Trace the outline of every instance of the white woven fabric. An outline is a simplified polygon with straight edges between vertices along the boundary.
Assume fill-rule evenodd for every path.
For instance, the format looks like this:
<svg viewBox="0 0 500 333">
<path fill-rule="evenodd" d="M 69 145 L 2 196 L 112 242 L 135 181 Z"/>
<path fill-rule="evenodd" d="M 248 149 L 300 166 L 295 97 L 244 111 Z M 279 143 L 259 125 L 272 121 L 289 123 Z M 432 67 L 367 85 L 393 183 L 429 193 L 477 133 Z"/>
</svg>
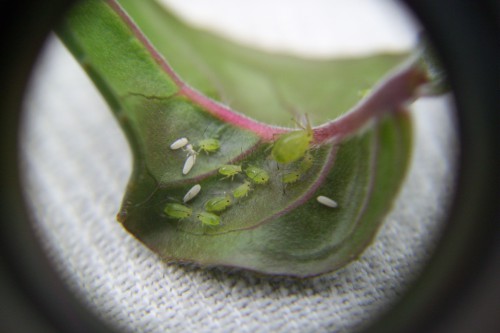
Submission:
<svg viewBox="0 0 500 333">
<path fill-rule="evenodd" d="M 79 67 L 59 43 L 52 39 L 34 80 L 33 88 L 26 100 L 25 129 L 22 142 L 26 195 L 32 209 L 33 223 L 49 256 L 70 288 L 100 317 L 124 331 L 153 333 L 174 332 L 346 332 L 365 324 L 397 299 L 416 276 L 431 253 L 442 226 L 441 219 L 451 192 L 452 158 L 455 147 L 451 115 L 444 100 L 421 100 L 416 111 L 416 143 L 413 163 L 401 195 L 374 242 L 357 261 L 336 272 L 304 280 L 260 276 L 246 271 L 227 271 L 223 269 L 205 269 L 164 263 L 122 228 L 115 218 L 131 169 L 131 158 L 126 141 L 107 107 Z"/>
</svg>

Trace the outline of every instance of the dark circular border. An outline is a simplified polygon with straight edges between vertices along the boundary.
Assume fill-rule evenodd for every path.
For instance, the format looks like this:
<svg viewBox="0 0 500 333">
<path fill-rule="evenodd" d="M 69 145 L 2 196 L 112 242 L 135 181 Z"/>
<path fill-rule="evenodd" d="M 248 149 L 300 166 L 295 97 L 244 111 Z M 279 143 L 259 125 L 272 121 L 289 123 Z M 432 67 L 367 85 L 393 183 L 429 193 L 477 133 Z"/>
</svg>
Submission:
<svg viewBox="0 0 500 333">
<path fill-rule="evenodd" d="M 500 147 L 499 68 L 500 58 L 498 43 L 499 4 L 492 1 L 442 0 L 404 0 L 423 25 L 447 72 L 457 105 L 460 142 L 459 173 L 457 179 L 457 190 L 443 235 L 431 260 L 426 266 L 424 272 L 396 305 L 365 332 L 403 332 L 407 333 L 436 332 L 464 333 L 473 332 L 500 332 L 500 200 L 500 160 Z"/>
<path fill-rule="evenodd" d="M 0 55 L 0 124 L 1 128 L 0 153 L 2 157 L 0 175 L 0 332 L 11 333 L 68 332 L 97 333 L 112 332 L 85 309 L 66 287 L 45 256 L 30 224 L 22 194 L 20 179 L 20 165 L 18 155 L 18 141 L 22 99 L 34 63 L 52 27 L 74 1 L 68 0 L 15 0 L 0 2 L 0 32 L 2 47 Z"/>
<path fill-rule="evenodd" d="M 498 101 L 499 82 L 498 15 L 500 8 L 496 1 L 444 0 L 405 0 L 429 32 L 429 36 L 447 69 L 458 107 L 461 145 L 460 168 L 457 183 L 457 192 L 446 228 L 435 254 L 419 279 L 392 309 L 364 332 L 447 332 L 460 333 L 471 332 L 494 333 L 500 328 L 500 247 L 499 213 L 500 183 L 499 143 L 500 125 Z M 67 289 L 44 255 L 28 220 L 21 191 L 17 141 L 23 94 L 32 67 L 50 29 L 73 1 L 67 0 L 17 1 L 0 4 L 0 33 L 2 37 L 2 53 L 0 57 L 0 122 L 1 130 L 0 151 L 2 158 L 0 175 L 0 332 L 111 332 L 111 329 L 95 318 Z"/>
</svg>

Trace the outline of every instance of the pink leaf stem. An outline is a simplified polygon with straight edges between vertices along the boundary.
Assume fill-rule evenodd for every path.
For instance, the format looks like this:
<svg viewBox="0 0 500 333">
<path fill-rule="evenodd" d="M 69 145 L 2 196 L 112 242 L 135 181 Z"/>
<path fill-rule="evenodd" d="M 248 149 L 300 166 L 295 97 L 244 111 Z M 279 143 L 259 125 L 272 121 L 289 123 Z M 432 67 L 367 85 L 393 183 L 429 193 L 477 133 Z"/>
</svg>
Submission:
<svg viewBox="0 0 500 333">
<path fill-rule="evenodd" d="M 319 144 L 325 142 L 339 142 L 353 134 L 379 117 L 386 113 L 401 109 L 400 107 L 411 102 L 416 98 L 420 87 L 429 81 L 422 68 L 418 66 L 417 61 L 413 60 L 400 68 L 387 77 L 374 88 L 372 93 L 341 117 L 314 128 L 314 143 Z M 177 75 L 173 69 L 117 2 L 116 0 L 107 0 L 110 5 L 129 27 L 138 40 L 144 45 L 158 65 L 168 74 L 179 88 L 178 94 L 187 98 L 214 116 L 237 127 L 251 131 L 260 137 L 264 141 L 272 141 L 276 139 L 277 135 L 294 130 L 262 123 L 234 111 L 226 106 L 207 97 L 189 86 Z"/>
</svg>

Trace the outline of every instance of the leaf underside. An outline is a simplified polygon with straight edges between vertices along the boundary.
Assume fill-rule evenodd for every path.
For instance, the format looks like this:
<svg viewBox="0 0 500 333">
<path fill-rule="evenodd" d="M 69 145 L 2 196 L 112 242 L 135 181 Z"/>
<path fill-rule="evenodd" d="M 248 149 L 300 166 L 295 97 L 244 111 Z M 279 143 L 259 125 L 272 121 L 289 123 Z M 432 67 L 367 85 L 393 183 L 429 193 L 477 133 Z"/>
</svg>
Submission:
<svg viewBox="0 0 500 333">
<path fill-rule="evenodd" d="M 390 208 L 406 169 L 411 145 L 411 130 L 410 119 L 407 113 L 401 112 L 393 116 L 383 119 L 361 135 L 353 137 L 339 144 L 326 144 L 310 150 L 315 160 L 312 167 L 297 183 L 285 184 L 280 180 L 286 171 L 269 158 L 268 144 L 259 144 L 250 148 L 247 156 L 236 162 L 257 164 L 270 173 L 270 182 L 264 185 L 254 185 L 248 196 L 236 201 L 220 215 L 221 226 L 204 226 L 196 218 L 196 212 L 204 211 L 203 204 L 215 196 L 229 193 L 246 179 L 241 173 L 232 180 L 219 175 L 211 165 L 217 165 L 216 161 L 226 162 L 223 152 L 208 155 L 200 154 L 197 163 L 187 178 L 180 173 L 186 155 L 181 151 L 171 151 L 166 143 L 160 151 L 163 158 L 173 164 L 176 175 L 171 178 L 178 180 L 165 182 L 163 177 L 155 178 L 146 170 L 140 170 L 130 182 L 130 190 L 127 194 L 120 214 L 123 225 L 138 238 L 163 257 L 171 260 L 192 261 L 206 265 L 225 265 L 242 267 L 271 274 L 314 275 L 340 267 L 354 258 L 370 243 L 384 216 Z M 203 190 L 189 205 L 195 213 L 190 217 L 180 220 L 170 218 L 163 213 L 163 208 L 167 202 L 181 202 L 184 195 L 195 184 L 201 184 Z M 330 197 L 338 203 L 338 208 L 325 207 L 316 201 L 318 194 Z M 230 132 L 227 141 L 222 133 L 220 137 L 222 146 L 234 146 Z M 144 173 L 152 178 L 145 187 Z M 181 134 L 174 130 L 172 137 L 177 138 Z"/>
<path fill-rule="evenodd" d="M 127 21 L 114 1 L 106 2 L 90 0 L 76 6 L 58 30 L 58 34 L 89 74 L 108 102 L 127 136 L 134 156 L 134 169 L 118 217 L 124 227 L 161 257 L 169 260 L 194 262 L 204 265 L 224 265 L 241 267 L 266 273 L 305 276 L 315 275 L 339 268 L 360 254 L 373 238 L 385 215 L 390 209 L 404 176 L 411 152 L 411 123 L 409 115 L 398 105 L 389 107 L 371 120 L 370 124 L 341 140 L 328 140 L 310 145 L 312 167 L 301 171 L 298 181 L 288 184 L 283 183 L 283 176 L 288 172 L 299 170 L 301 161 L 281 165 L 271 158 L 272 141 L 248 127 L 238 125 L 220 116 L 207 105 L 191 99 L 188 88 L 178 81 L 155 52 L 139 36 L 136 28 Z M 283 108 L 282 97 L 304 111 L 312 100 L 320 111 L 333 104 L 328 89 L 340 83 L 327 77 L 345 65 L 345 61 L 313 61 L 252 51 L 187 27 L 149 2 L 123 1 L 124 7 L 132 12 L 137 23 L 149 21 L 146 31 L 165 31 L 167 42 L 158 42 L 152 33 L 148 36 L 165 55 L 167 49 L 184 50 L 167 56 L 176 71 L 189 79 L 200 91 L 221 99 L 222 93 L 236 94 L 240 111 L 263 109 L 269 114 L 280 114 Z M 197 217 L 197 212 L 203 212 L 205 203 L 212 198 L 229 194 L 246 180 L 252 183 L 250 191 L 243 198 L 235 198 L 227 209 L 219 213 L 220 225 L 207 227 Z M 182 137 L 187 137 L 195 147 L 200 140 L 214 137 L 220 141 L 220 149 L 212 153 L 199 152 L 192 170 L 186 175 L 181 172 L 188 154 L 184 149 L 172 150 L 168 145 Z M 250 166 L 261 168 L 269 174 L 269 183 L 256 185 L 243 172 L 231 178 L 220 175 L 217 170 L 223 164 L 241 165 L 244 170 Z M 166 203 L 182 203 L 183 196 L 195 184 L 201 184 L 202 192 L 186 205 L 193 209 L 193 214 L 183 219 L 172 218 L 164 213 Z M 305 85 L 311 86 L 312 78 L 303 76 L 323 72 L 329 74 L 317 78 L 313 86 L 328 82 L 326 90 L 319 89 L 315 97 L 308 93 L 289 101 L 290 92 Z M 216 51 L 232 67 L 261 74 L 264 64 L 272 69 L 265 75 L 279 77 L 278 82 L 270 82 L 262 74 L 255 83 L 255 75 L 237 75 L 234 69 L 227 72 L 221 67 L 224 61 L 211 59 Z M 363 59 L 357 62 L 363 66 L 380 62 L 392 65 L 397 57 L 381 56 L 375 60 Z M 187 40 L 209 53 L 206 59 L 198 52 L 190 58 L 186 56 Z M 208 68 L 211 74 L 207 76 L 194 65 L 190 72 L 186 60 L 194 57 L 197 64 L 208 58 L 202 68 Z M 334 199 L 338 204 L 337 208 L 326 207 L 315 200 L 319 194 Z M 330 117 L 337 116 L 349 107 L 343 107 L 325 113 Z M 262 96 L 258 83 L 266 82 L 266 88 Z M 287 80 L 275 73 L 288 70 Z M 345 103 L 355 103 L 350 92 Z M 359 81 L 349 89 L 360 89 Z M 264 100 L 263 104 L 255 104 L 252 100 Z M 277 123 L 286 118 L 277 115 Z M 209 46 L 199 46 L 202 39 Z M 215 85 L 213 77 L 219 80 Z"/>
</svg>

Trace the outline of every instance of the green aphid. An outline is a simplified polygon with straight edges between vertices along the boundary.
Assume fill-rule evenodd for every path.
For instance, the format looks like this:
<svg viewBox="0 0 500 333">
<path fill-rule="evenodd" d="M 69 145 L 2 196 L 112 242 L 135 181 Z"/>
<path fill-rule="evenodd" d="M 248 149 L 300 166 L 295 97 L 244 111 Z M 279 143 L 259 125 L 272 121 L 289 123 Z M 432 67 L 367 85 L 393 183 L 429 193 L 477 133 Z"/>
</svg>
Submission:
<svg viewBox="0 0 500 333">
<path fill-rule="evenodd" d="M 303 173 L 309 170 L 313 165 L 314 159 L 310 151 L 307 151 L 304 157 L 301 161 L 299 167 L 300 171 Z"/>
<path fill-rule="evenodd" d="M 301 176 L 302 175 L 300 171 L 290 171 L 292 172 L 285 173 L 282 178 L 283 183 L 288 184 L 294 183 L 299 180 L 299 179 Z"/>
<path fill-rule="evenodd" d="M 219 174 L 226 176 L 226 177 L 223 178 L 229 178 L 233 179 L 235 175 L 242 172 L 242 167 L 239 165 L 231 165 L 227 164 L 229 165 L 222 165 L 218 170 Z"/>
<path fill-rule="evenodd" d="M 272 158 L 279 163 L 287 164 L 298 160 L 304 156 L 309 149 L 310 145 L 313 140 L 313 131 L 309 122 L 308 117 L 306 127 L 300 130 L 293 131 L 280 135 L 278 139 L 274 142 L 271 154 Z"/>
<path fill-rule="evenodd" d="M 173 203 L 167 203 L 164 209 L 164 213 L 171 218 L 177 219 L 181 220 L 190 217 L 192 214 L 192 208 L 181 204 Z"/>
<path fill-rule="evenodd" d="M 199 141 L 197 145 L 198 146 L 200 151 L 204 151 L 206 153 L 212 153 L 218 151 L 220 148 L 220 142 L 218 139 L 210 138 L 208 139 L 204 139 Z"/>
<path fill-rule="evenodd" d="M 232 198 L 228 195 L 224 195 L 226 196 L 221 196 L 213 198 L 207 201 L 204 206 L 206 211 L 211 212 L 219 212 L 224 210 L 229 207 L 232 203 Z"/>
<path fill-rule="evenodd" d="M 269 174 L 264 170 L 260 168 L 254 166 L 250 166 L 245 169 L 245 173 L 250 180 L 257 184 L 265 184 L 268 182 L 269 178 Z"/>
<path fill-rule="evenodd" d="M 197 219 L 201 221 L 203 225 L 216 226 L 220 224 L 220 218 L 219 216 L 212 213 L 206 212 L 199 212 L 201 213 L 197 213 Z"/>
<path fill-rule="evenodd" d="M 238 187 L 234 189 L 232 193 L 234 198 L 240 198 L 245 197 L 249 194 L 247 193 L 252 190 L 251 185 L 251 183 L 245 180 L 243 184 L 239 185 Z"/>
</svg>

